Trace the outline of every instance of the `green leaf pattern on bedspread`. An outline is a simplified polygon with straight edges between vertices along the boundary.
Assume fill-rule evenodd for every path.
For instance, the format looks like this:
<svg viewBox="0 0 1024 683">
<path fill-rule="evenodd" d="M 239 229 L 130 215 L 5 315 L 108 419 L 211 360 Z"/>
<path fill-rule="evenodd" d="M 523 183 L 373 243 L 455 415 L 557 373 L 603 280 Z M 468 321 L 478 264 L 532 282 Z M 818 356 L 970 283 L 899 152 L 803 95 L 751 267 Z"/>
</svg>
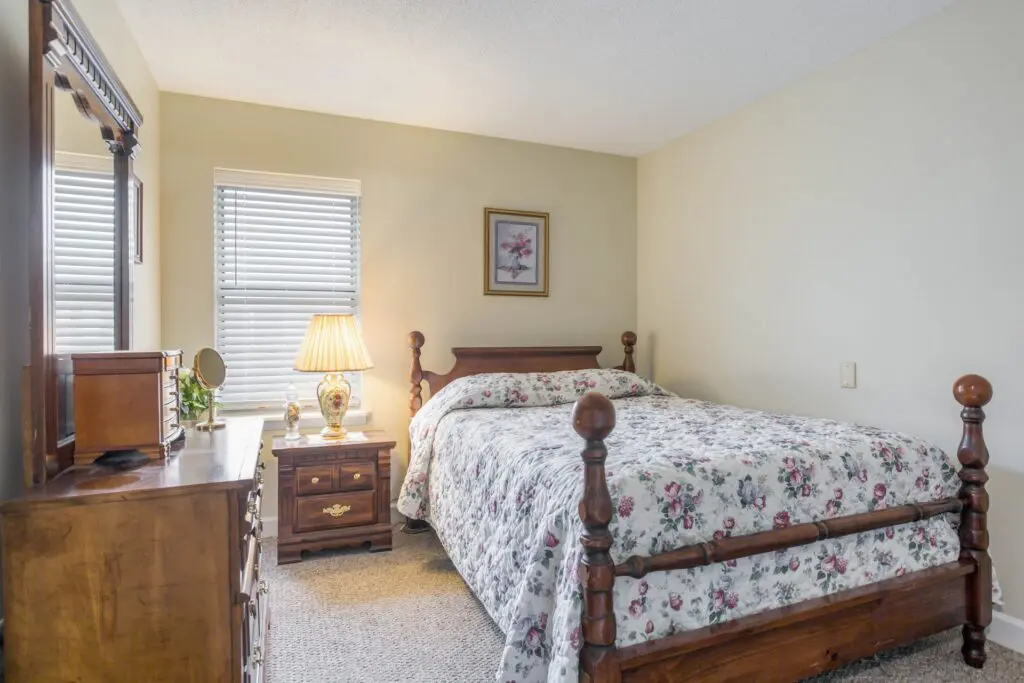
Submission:
<svg viewBox="0 0 1024 683">
<path fill-rule="evenodd" d="M 577 572 L 581 526 L 576 508 L 582 492 L 582 441 L 570 427 L 571 404 L 585 392 L 596 389 L 615 401 L 618 425 L 608 439 L 607 474 L 615 510 L 611 524 L 613 561 L 665 551 L 684 545 L 955 495 L 959 486 L 953 462 L 940 450 L 921 441 L 889 431 L 826 420 L 772 414 L 680 398 L 631 373 L 611 369 L 548 373 L 474 375 L 456 380 L 433 396 L 412 421 L 410 466 L 400 494 L 399 510 L 410 517 L 429 519 L 453 563 L 507 637 L 498 682 L 577 681 L 582 595 Z M 619 645 L 629 645 L 741 617 L 955 560 L 959 551 L 954 515 L 690 570 L 654 573 L 642 580 L 617 578 L 614 593 Z"/>
</svg>

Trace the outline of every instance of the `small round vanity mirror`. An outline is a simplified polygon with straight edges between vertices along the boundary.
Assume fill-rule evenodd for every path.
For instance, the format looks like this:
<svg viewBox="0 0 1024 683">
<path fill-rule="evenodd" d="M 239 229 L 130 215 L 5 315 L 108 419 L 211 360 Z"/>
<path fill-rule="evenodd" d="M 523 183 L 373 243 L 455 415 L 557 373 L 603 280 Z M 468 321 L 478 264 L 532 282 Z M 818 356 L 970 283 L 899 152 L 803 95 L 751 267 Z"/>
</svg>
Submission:
<svg viewBox="0 0 1024 683">
<path fill-rule="evenodd" d="M 194 375 L 201 385 L 207 390 L 208 406 L 208 420 L 197 425 L 196 428 L 202 431 L 209 431 L 223 427 L 225 423 L 216 417 L 216 390 L 224 384 L 226 377 L 226 366 L 220 353 L 211 347 L 204 347 L 199 350 L 194 357 L 193 368 Z"/>
</svg>

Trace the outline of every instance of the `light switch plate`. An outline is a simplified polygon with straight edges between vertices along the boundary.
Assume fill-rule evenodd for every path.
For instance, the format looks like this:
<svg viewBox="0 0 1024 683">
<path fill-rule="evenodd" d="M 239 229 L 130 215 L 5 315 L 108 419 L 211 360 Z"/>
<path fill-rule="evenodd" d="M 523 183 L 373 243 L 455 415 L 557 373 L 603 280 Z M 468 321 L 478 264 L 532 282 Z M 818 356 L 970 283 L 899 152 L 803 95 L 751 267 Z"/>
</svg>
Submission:
<svg viewBox="0 0 1024 683">
<path fill-rule="evenodd" d="M 856 362 L 843 362 L 841 365 L 841 388 L 846 388 L 851 389 L 856 388 L 857 384 L 856 379 Z"/>
</svg>

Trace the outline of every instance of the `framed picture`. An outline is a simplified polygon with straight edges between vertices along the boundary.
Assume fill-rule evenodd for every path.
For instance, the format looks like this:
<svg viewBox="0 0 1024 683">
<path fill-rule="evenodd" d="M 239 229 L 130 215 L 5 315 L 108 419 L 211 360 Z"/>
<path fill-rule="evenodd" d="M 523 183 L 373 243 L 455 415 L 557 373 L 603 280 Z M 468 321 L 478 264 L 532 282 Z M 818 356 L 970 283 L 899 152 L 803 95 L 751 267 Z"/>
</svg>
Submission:
<svg viewBox="0 0 1024 683">
<path fill-rule="evenodd" d="M 132 243 L 132 252 L 134 256 L 134 263 L 143 264 L 143 182 L 132 173 L 129 185 L 129 236 Z"/>
<path fill-rule="evenodd" d="M 548 296 L 549 234 L 549 214 L 544 213 L 485 208 L 484 213 L 484 294 L 493 295 Z"/>
</svg>

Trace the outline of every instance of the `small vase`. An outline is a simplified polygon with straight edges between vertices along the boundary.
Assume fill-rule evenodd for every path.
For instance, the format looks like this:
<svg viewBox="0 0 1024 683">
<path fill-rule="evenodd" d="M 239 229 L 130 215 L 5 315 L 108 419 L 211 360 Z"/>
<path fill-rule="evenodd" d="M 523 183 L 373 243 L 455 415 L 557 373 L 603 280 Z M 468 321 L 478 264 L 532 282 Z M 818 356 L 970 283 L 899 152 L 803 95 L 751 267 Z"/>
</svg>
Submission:
<svg viewBox="0 0 1024 683">
<path fill-rule="evenodd" d="M 181 419 L 181 425 L 186 431 L 190 433 L 194 431 L 197 423 L 197 419 Z"/>
<path fill-rule="evenodd" d="M 301 417 L 301 405 L 298 400 L 297 392 L 295 390 L 294 386 L 289 386 L 286 396 L 285 411 L 284 416 L 286 427 L 285 439 L 291 441 L 301 438 L 299 431 L 299 421 Z"/>
</svg>

